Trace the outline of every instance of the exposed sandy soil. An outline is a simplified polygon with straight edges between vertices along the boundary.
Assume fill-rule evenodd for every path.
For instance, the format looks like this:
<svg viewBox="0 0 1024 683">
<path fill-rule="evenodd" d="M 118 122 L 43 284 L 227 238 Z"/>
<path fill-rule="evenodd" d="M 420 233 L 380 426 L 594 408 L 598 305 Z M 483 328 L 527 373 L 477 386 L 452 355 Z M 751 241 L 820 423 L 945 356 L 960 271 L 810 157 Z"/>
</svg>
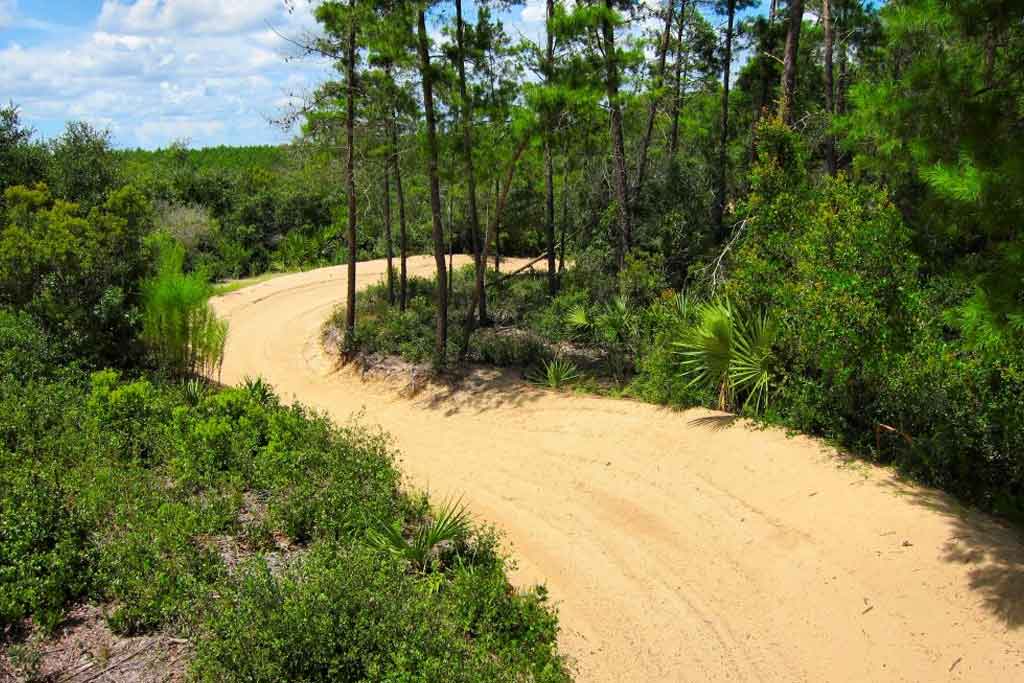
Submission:
<svg viewBox="0 0 1024 683">
<path fill-rule="evenodd" d="M 163 634 L 129 637 L 116 635 L 110 630 L 102 609 L 96 606 L 80 605 L 72 610 L 53 635 L 42 642 L 29 641 L 28 646 L 38 657 L 38 666 L 33 677 L 26 676 L 24 668 L 18 671 L 0 643 L 0 682 L 26 680 L 71 683 L 115 682 L 120 683 L 180 683 L 186 680 L 186 668 L 190 649 L 186 641 Z"/>
<path fill-rule="evenodd" d="M 964 510 L 944 495 L 899 481 L 888 470 L 845 459 L 814 440 L 746 426 L 720 414 L 702 410 L 676 412 L 636 402 L 545 392 L 496 372 L 479 371 L 457 391 L 430 386 L 412 396 L 395 382 L 363 381 L 355 370 L 338 370 L 320 342 L 320 326 L 343 297 L 343 268 L 329 268 L 274 279 L 227 295 L 214 303 L 232 324 L 222 380 L 232 384 L 248 374 L 267 377 L 286 399 L 297 398 L 346 422 L 354 413 L 392 433 L 409 480 L 438 498 L 462 495 L 478 519 L 504 529 L 520 565 L 514 579 L 523 584 L 545 582 L 560 610 L 563 649 L 576 661 L 579 681 L 715 681 L 1024 680 L 1024 552 L 1019 534 L 984 516 Z M 359 264 L 360 285 L 378 280 L 385 269 L 380 261 Z M 419 256 L 409 263 L 412 274 L 429 274 L 433 260 Z"/>
</svg>

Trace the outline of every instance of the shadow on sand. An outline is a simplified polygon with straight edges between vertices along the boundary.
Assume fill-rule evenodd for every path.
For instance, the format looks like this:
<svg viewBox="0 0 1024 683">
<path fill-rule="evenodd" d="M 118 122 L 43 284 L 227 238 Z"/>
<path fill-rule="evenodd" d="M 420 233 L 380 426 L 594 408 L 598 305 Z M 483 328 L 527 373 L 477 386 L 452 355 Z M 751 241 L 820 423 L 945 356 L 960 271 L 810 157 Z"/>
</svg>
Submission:
<svg viewBox="0 0 1024 683">
<path fill-rule="evenodd" d="M 730 414 L 715 414 L 694 418 L 687 421 L 687 426 L 697 428 L 707 429 L 713 432 L 719 432 L 727 430 L 740 420 L 738 416 Z"/>
<path fill-rule="evenodd" d="M 482 414 L 492 410 L 508 408 L 520 408 L 537 401 L 543 396 L 543 391 L 524 382 L 521 371 L 483 367 L 471 367 L 457 374 L 429 381 L 416 398 L 416 405 L 431 410 L 443 411 L 445 417 L 464 412 L 475 414 Z"/>
<path fill-rule="evenodd" d="M 1024 535 L 1021 530 L 981 512 L 967 508 L 947 494 L 920 486 L 898 478 L 886 478 L 879 483 L 916 505 L 927 508 L 947 518 L 951 525 L 950 536 L 942 548 L 942 560 L 969 566 L 968 573 L 970 588 L 980 594 L 987 609 L 1001 620 L 1008 628 L 1016 629 L 1024 625 Z"/>
</svg>

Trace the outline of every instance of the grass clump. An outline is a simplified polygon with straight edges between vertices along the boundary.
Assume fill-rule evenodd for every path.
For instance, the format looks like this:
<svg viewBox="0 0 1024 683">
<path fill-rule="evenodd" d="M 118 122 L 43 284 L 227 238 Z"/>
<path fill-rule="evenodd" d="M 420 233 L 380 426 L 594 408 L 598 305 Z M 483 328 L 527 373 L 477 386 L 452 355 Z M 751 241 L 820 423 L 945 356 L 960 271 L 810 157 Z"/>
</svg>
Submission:
<svg viewBox="0 0 1024 683">
<path fill-rule="evenodd" d="M 181 378 L 198 375 L 212 376 L 218 372 L 222 363 L 228 330 L 227 323 L 218 319 L 208 302 L 213 291 L 202 271 L 183 273 L 185 250 L 177 243 L 166 239 L 160 243 L 160 258 L 156 276 L 143 284 L 143 325 L 141 338 L 150 350 L 161 368 L 173 377 Z"/>
</svg>

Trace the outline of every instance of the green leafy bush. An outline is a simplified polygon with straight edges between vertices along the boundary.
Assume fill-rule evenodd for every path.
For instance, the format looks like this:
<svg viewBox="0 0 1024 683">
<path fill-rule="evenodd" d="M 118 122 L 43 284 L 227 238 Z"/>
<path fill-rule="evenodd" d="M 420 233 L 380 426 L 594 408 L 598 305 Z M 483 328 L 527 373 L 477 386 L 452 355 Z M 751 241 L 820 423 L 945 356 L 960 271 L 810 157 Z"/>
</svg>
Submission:
<svg viewBox="0 0 1024 683">
<path fill-rule="evenodd" d="M 56 352 L 50 341 L 28 314 L 0 308 L 0 378 L 9 378 L 22 382 L 43 377 L 53 371 L 56 366 Z"/>
<path fill-rule="evenodd" d="M 502 571 L 493 572 L 476 582 L 471 593 L 456 574 L 457 589 L 434 591 L 431 582 L 409 574 L 389 556 L 363 547 L 320 544 L 278 576 L 257 560 L 245 568 L 224 597 L 210 611 L 203 638 L 198 645 L 193 670 L 199 681 L 361 681 L 368 680 L 472 682 L 519 681 L 568 681 L 564 666 L 553 653 L 554 629 L 546 610 L 515 609 L 520 599 L 511 597 Z M 511 634 L 538 632 L 531 652 L 525 657 Z M 494 598 L 506 598 L 497 615 L 471 606 Z M 497 585 L 484 596 L 479 593 L 487 579 Z M 511 622 L 503 633 L 494 627 L 501 617 Z"/>
<path fill-rule="evenodd" d="M 107 605 L 110 626 L 128 635 L 166 628 L 198 639 L 194 671 L 199 680 L 364 680 L 368 678 L 487 681 L 567 681 L 566 668 L 556 651 L 556 619 L 540 593 L 521 597 L 511 592 L 493 536 L 472 531 L 464 508 L 435 511 L 402 495 L 387 437 L 355 425 L 342 428 L 298 405 L 282 406 L 268 384 L 253 379 L 237 389 L 196 391 L 148 378 L 124 379 L 116 370 L 84 375 L 75 371 L 41 367 L 25 379 L 8 369 L 0 374 L 0 625 L 16 650 L 25 618 L 44 630 L 54 628 L 72 603 L 89 598 Z M 49 340 L 27 317 L 0 313 L 0 334 L 28 350 Z M 374 529 L 391 529 L 388 544 L 369 544 Z M 275 554 L 280 576 L 269 573 L 263 554 Z M 396 561 L 396 547 L 416 565 Z"/>
<path fill-rule="evenodd" d="M 6 220 L 0 227 L 0 304 L 22 309 L 40 322 L 58 344 L 64 356 L 100 363 L 123 364 L 135 357 L 133 341 L 136 335 L 139 284 L 149 265 L 142 241 L 149 226 L 149 210 L 144 198 L 132 188 L 117 189 L 101 205 L 86 211 L 78 205 L 54 199 L 44 185 L 32 188 L 14 187 L 5 190 Z"/>
<path fill-rule="evenodd" d="M 27 461 L 0 447 L 0 628 L 14 624 L 31 615 L 45 630 L 50 630 L 59 622 L 65 605 L 84 594 L 90 586 L 90 559 L 86 528 L 76 514 L 68 498 L 71 493 L 61 481 L 61 473 L 53 464 Z"/>
</svg>

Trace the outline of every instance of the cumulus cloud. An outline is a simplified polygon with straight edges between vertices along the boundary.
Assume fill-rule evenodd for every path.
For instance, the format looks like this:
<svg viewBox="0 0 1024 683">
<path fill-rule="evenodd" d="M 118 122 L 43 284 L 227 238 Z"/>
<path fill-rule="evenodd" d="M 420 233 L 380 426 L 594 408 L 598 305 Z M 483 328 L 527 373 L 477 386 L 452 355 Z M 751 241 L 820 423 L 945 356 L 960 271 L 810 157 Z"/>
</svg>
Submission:
<svg viewBox="0 0 1024 683">
<path fill-rule="evenodd" d="M 141 0 L 131 3 L 120 0 L 104 0 L 98 22 L 99 26 L 107 31 L 133 33 L 151 33 L 180 32 L 198 35 L 235 33 L 264 27 L 267 21 L 276 18 L 281 8 L 281 0 Z"/>
<path fill-rule="evenodd" d="M 110 128 L 119 145 L 153 147 L 186 137 L 198 144 L 273 142 L 284 140 L 288 134 L 269 125 L 268 120 L 281 114 L 282 105 L 293 102 L 293 94 L 308 91 L 330 76 L 329 65 L 322 61 L 285 61 L 289 45 L 266 26 L 270 23 L 286 35 L 298 35 L 312 24 L 309 12 L 286 13 L 281 0 L 141 0 L 132 5 L 122 0 L 106 0 L 97 19 L 69 34 L 62 34 L 28 46 L 10 43 L 0 49 L 0 92 L 7 93 L 36 127 L 51 136 L 68 120 L 79 119 Z"/>
</svg>

